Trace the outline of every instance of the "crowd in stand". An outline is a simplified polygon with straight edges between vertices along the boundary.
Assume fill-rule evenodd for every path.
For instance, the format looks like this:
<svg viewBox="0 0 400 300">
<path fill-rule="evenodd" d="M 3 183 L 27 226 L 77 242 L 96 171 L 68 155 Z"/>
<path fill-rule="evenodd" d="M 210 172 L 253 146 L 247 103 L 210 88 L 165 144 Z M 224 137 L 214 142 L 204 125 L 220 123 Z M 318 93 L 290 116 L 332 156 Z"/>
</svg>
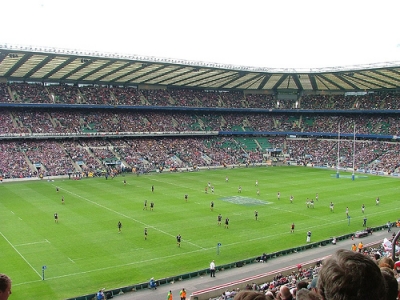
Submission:
<svg viewBox="0 0 400 300">
<path fill-rule="evenodd" d="M 81 166 L 84 171 L 101 169 L 103 166 L 101 162 L 88 151 L 88 148 L 86 148 L 79 143 L 67 140 L 69 141 L 64 141 L 60 144 L 65 150 L 68 155 L 74 163 Z M 83 142 L 85 141 L 81 141 L 81 143 Z"/>
<path fill-rule="evenodd" d="M 10 134 L 16 134 L 29 133 L 28 128 L 22 126 L 22 123 L 17 119 L 12 116 L 9 111 L 0 111 L 0 121 L 2 125 L 0 130 L 1 134 L 5 135 Z"/>
<path fill-rule="evenodd" d="M 148 105 L 155 106 L 172 106 L 169 93 L 165 90 L 159 89 L 152 89 L 150 90 L 142 90 L 141 92 L 143 96 L 147 99 Z"/>
<path fill-rule="evenodd" d="M 5 110 L 0 113 L 0 119 L 4 125 L 0 131 L 3 135 L 11 134 L 42 133 L 50 134 L 55 133 L 67 134 L 77 132 L 114 132 L 127 131 L 140 133 L 157 132 L 212 130 L 240 131 L 253 130 L 262 131 L 285 130 L 299 125 L 301 119 L 291 119 L 285 115 L 274 115 L 272 118 L 261 114 L 207 114 L 163 113 L 154 111 L 141 113 L 135 112 L 81 111 L 73 112 L 69 111 L 21 110 Z M 263 161 L 262 154 L 265 148 L 248 149 L 237 138 L 229 137 L 212 139 L 210 150 L 205 146 L 207 138 L 189 139 L 140 139 L 128 142 L 139 145 L 130 149 L 127 142 L 119 154 L 96 148 L 118 145 L 118 140 L 114 139 L 101 146 L 97 145 L 85 155 L 83 161 L 97 168 L 102 165 L 92 157 L 103 159 L 110 158 L 126 159 L 128 166 L 141 164 L 140 167 L 155 168 L 167 166 L 181 167 L 192 166 L 228 165 L 242 163 L 258 163 Z M 353 140 L 342 140 L 340 144 L 339 165 L 346 167 L 353 167 L 353 153 L 356 153 L 354 163 L 357 168 L 393 173 L 400 167 L 396 156 L 400 147 L 398 143 L 379 141 L 358 141 L 353 145 Z M 294 139 L 283 137 L 268 137 L 274 148 L 281 148 L 290 159 L 302 163 L 311 163 L 315 165 L 332 166 L 337 165 L 337 141 L 312 138 L 304 139 Z M 362 118 L 314 116 L 315 126 L 307 130 L 312 133 L 320 129 L 334 131 L 339 118 L 344 132 L 351 132 L 353 122 L 357 121 L 357 133 L 369 132 L 369 127 L 374 128 L 382 127 L 382 118 Z M 33 163 L 38 160 L 51 175 L 59 175 L 71 169 L 70 156 L 64 160 L 65 166 L 56 166 L 45 162 L 53 160 L 39 157 L 36 150 L 36 155 L 28 158 Z M 46 148 L 49 157 L 56 157 L 65 150 L 55 142 L 50 142 L 54 147 Z M 29 150 L 36 147 L 35 141 L 26 141 L 24 147 Z M 83 145 L 76 142 L 76 147 L 91 148 L 82 141 Z M 6 163 L 1 167 L 2 173 L 8 173 Z M 166 149 L 176 149 L 167 156 L 165 155 Z M 395 124 L 393 117 L 389 117 L 386 122 Z M 189 149 L 198 149 L 198 153 L 190 153 Z M 390 126 L 390 130 L 397 130 L 397 125 Z M 98 143 L 98 139 L 93 139 L 90 143 Z M 305 126 L 311 123 L 304 119 Z M 70 148 L 66 153 L 75 153 Z M 7 140 L 3 140 L 2 144 L 7 145 Z M 230 143 L 231 147 L 227 147 L 225 142 Z M 138 153 L 138 147 L 143 151 Z M 162 146 L 165 142 L 168 146 Z M 146 153 L 146 156 L 139 153 Z"/>
<path fill-rule="evenodd" d="M 199 100 L 198 100 L 193 92 L 189 90 L 174 89 L 169 92 L 171 98 L 175 106 L 180 106 L 195 107 L 199 106 Z"/>
<path fill-rule="evenodd" d="M 286 109 L 309 109 L 318 110 L 322 109 L 365 110 L 374 110 L 383 109 L 396 110 L 400 108 L 400 94 L 388 91 L 347 96 L 343 95 L 318 95 L 310 94 L 298 95 L 294 100 L 280 99 L 275 95 L 269 94 L 246 93 L 239 91 L 207 91 L 184 89 L 186 90 L 148 89 L 127 88 L 107 86 L 82 86 L 62 84 L 58 85 L 51 85 L 20 83 L 0 83 L 0 103 L 36 103 L 59 104 L 85 104 L 100 105 L 165 106 L 204 107 L 243 108 Z"/>
<path fill-rule="evenodd" d="M 35 176 L 34 171 L 32 171 L 26 159 L 24 153 L 20 149 L 18 143 L 12 141 L 5 143 L 0 143 L 0 168 L 1 172 L 0 175 L 7 178 L 25 178 Z"/>
<path fill-rule="evenodd" d="M 336 116 L 301 114 L 292 115 L 288 114 L 246 113 L 227 113 L 211 112 L 207 113 L 195 112 L 143 111 L 88 110 L 79 109 L 58 111 L 41 109 L 4 109 L 0 114 L 0 119 L 4 125 L 0 129 L 0 135 L 4 135 L 16 133 L 44 133 L 63 134 L 93 132 L 101 133 L 142 132 L 161 132 L 212 131 L 257 132 L 261 133 L 276 132 L 309 133 L 320 133 L 320 135 L 331 135 L 346 134 L 400 136 L 400 116 L 378 115 L 361 116 L 357 115 Z"/>
<path fill-rule="evenodd" d="M 346 300 L 365 299 L 388 300 L 396 300 L 400 294 L 399 290 L 400 282 L 400 264 L 396 263 L 391 257 L 386 255 L 385 251 L 380 247 L 378 248 L 365 248 L 359 251 L 346 250 L 342 249 L 335 251 L 332 256 L 322 261 L 318 261 L 315 265 L 305 268 L 298 264 L 298 271 L 294 271 L 289 274 L 285 275 L 278 273 L 268 282 L 261 284 L 252 283 L 247 285 L 244 290 L 236 289 L 224 291 L 220 296 L 211 300 L 293 300 L 332 300 L 337 299 Z"/>
<path fill-rule="evenodd" d="M 249 165 L 266 161 L 267 147 L 279 148 L 286 161 L 323 166 L 353 167 L 361 171 L 395 173 L 399 170 L 398 154 L 400 145 L 387 139 L 383 141 L 358 139 L 354 145 L 350 137 L 340 140 L 340 145 L 332 136 L 358 134 L 398 136 L 400 132 L 399 117 L 395 114 L 318 114 L 307 112 L 297 114 L 248 111 L 162 111 L 154 109 L 161 106 L 244 108 L 293 108 L 290 100 L 277 100 L 273 94 L 247 94 L 237 91 L 166 90 L 162 89 L 142 90 L 131 88 L 96 86 L 48 85 L 21 83 L 0 83 L 0 103 L 29 103 L 113 105 L 108 109 L 64 109 L 35 107 L 30 109 L 7 108 L 0 111 L 2 156 L 12 158 L 14 162 L 11 166 L 8 158 L 0 161 L 0 172 L 6 177 L 28 177 L 37 174 L 64 175 L 72 171 L 85 171 L 104 168 L 106 160 L 123 161 L 126 167 L 147 170 L 171 168 L 185 168 L 235 165 L 240 164 Z M 301 95 L 297 100 L 295 106 L 300 108 L 317 109 L 398 109 L 400 105 L 400 94 L 384 92 L 357 96 L 329 95 Z M 256 145 L 251 148 L 243 138 L 230 136 L 206 136 L 212 132 L 254 133 L 260 137 L 248 137 Z M 173 137 L 155 138 L 148 135 L 156 133 L 172 133 L 176 136 L 189 132 L 202 132 L 202 137 L 181 138 Z M 77 134 L 81 135 L 79 139 L 72 141 L 57 140 L 35 141 L 37 135 L 69 137 Z M 153 109 L 139 110 L 114 110 L 117 105 L 142 105 Z M 286 137 L 292 133 L 318 133 L 319 138 L 296 138 Z M 117 135 L 126 133 L 119 138 L 105 140 L 102 136 Z M 92 139 L 81 138 L 87 134 L 95 134 Z M 287 134 L 275 137 L 275 132 Z M 17 136 L 25 139 L 15 142 Z M 330 135 L 332 139 L 323 139 Z M 261 145 L 262 139 L 266 145 Z"/>
<path fill-rule="evenodd" d="M 194 95 L 199 101 L 198 103 L 200 103 L 202 107 L 222 107 L 220 100 L 219 93 L 220 92 L 212 91 L 192 91 Z"/>
<path fill-rule="evenodd" d="M 65 175 L 75 169 L 72 161 L 60 144 L 54 141 L 45 141 L 41 140 L 39 141 L 35 141 L 23 142 L 20 146 L 21 151 L 23 151 L 26 158 L 28 158 L 31 163 L 35 165 L 40 164 L 40 167 L 38 167 L 38 171 L 44 176 L 52 176 Z M 41 170 L 44 166 L 45 170 Z"/>
<path fill-rule="evenodd" d="M 76 86 L 66 85 L 51 85 L 46 87 L 47 90 L 50 96 L 50 103 L 65 104 L 79 104 L 84 103 L 81 101 L 82 97 L 80 96 L 78 88 Z M 12 86 L 11 89 L 12 91 Z M 44 102 L 47 103 L 49 102 Z"/>
<path fill-rule="evenodd" d="M 14 102 L 21 103 L 51 103 L 50 95 L 42 84 L 15 83 L 10 85 L 12 98 L 14 99 Z"/>
<path fill-rule="evenodd" d="M 391 170 L 392 172 L 399 167 L 398 156 L 395 155 L 400 149 L 399 143 L 389 143 L 377 141 L 372 142 L 368 141 L 361 141 L 354 143 L 348 140 L 346 141 L 341 141 L 339 147 L 339 165 L 346 167 L 353 167 L 353 153 L 355 153 L 354 158 L 354 163 L 357 168 L 375 168 L 380 171 L 384 165 L 384 170 Z M 287 144 L 291 151 L 290 156 L 293 160 L 300 161 L 307 163 L 311 163 L 317 166 L 332 166 L 337 164 L 338 154 L 338 144 L 329 140 L 307 139 L 288 139 Z"/>
<path fill-rule="evenodd" d="M 400 167 L 399 156 L 400 144 L 392 141 L 364 140 L 342 140 L 318 138 L 298 138 L 283 136 L 249 136 L 257 146 L 250 149 L 246 143 L 234 136 L 168 137 L 140 137 L 59 139 L 11 139 L 15 134 L 23 136 L 37 133 L 41 134 L 102 133 L 119 133 L 123 132 L 142 133 L 186 132 L 191 131 L 276 132 L 347 133 L 387 135 L 400 135 L 399 116 L 383 114 L 375 115 L 320 115 L 310 113 L 292 114 L 288 113 L 228 112 L 204 112 L 192 111 L 186 112 L 147 110 L 143 111 L 89 110 L 81 109 L 69 110 L 8 108 L 0 111 L 0 135 L 9 138 L 0 140 L 0 175 L 6 178 L 18 178 L 65 175 L 75 172 L 89 172 L 106 168 L 108 161 L 120 161 L 128 168 L 134 170 L 195 169 L 200 167 L 260 164 L 271 158 L 270 150 L 260 145 L 262 138 L 274 149 L 279 149 L 282 160 L 305 165 L 353 167 L 359 171 L 392 174 L 398 172 Z M 273 94 L 247 94 L 237 91 L 166 90 L 162 89 L 144 90 L 116 87 L 29 84 L 25 83 L 0 84 L 0 103 L 65 104 L 83 104 L 117 106 L 121 105 L 158 107 L 165 106 L 219 108 L 305 109 L 316 110 L 400 110 L 400 94 L 388 92 L 352 96 L 336 95 L 301 95 L 295 100 L 278 100 Z M 294 299 L 300 283 L 306 282 L 306 290 L 323 287 L 321 282 L 313 286 L 314 279 L 318 277 L 322 266 L 318 264 L 311 268 L 302 268 L 286 276 L 278 274 L 272 280 L 261 285 L 251 284 L 246 289 L 264 295 L 270 299 Z M 224 292 L 219 299 L 238 299 L 238 290 Z M 297 299 L 322 299 L 318 295 L 313 298 L 309 296 Z M 323 299 L 331 299 L 324 289 Z M 391 299 L 383 296 L 375 299 Z"/>
<path fill-rule="evenodd" d="M 10 96 L 9 92 L 8 87 L 6 84 L 2 83 L 0 83 L 0 96 L 1 102 L 6 103 L 12 102 Z"/>
<path fill-rule="evenodd" d="M 247 96 L 246 94 L 247 107 L 254 108 L 272 109 L 276 107 L 273 95 L 255 94 L 248 94 Z"/>
<path fill-rule="evenodd" d="M 124 131 L 140 133 L 157 132 L 179 132 L 205 130 L 245 131 L 250 130 L 264 131 L 287 130 L 300 125 L 300 118 L 292 119 L 285 115 L 274 115 L 272 118 L 261 114 L 207 114 L 163 113 L 154 111 L 141 113 L 137 112 L 79 111 L 73 112 L 69 111 L 21 110 L 5 110 L 0 113 L 1 126 L 0 135 L 33 133 L 62 134 L 93 132 L 118 133 Z M 177 167 L 193 166 L 228 165 L 240 163 L 258 163 L 263 161 L 262 151 L 265 153 L 265 148 L 248 149 L 235 137 L 218 137 L 212 141 L 210 150 L 205 144 L 206 138 L 190 139 L 155 139 L 151 140 L 139 139 L 129 143 L 139 146 L 128 150 L 123 149 L 117 159 L 126 159 L 128 165 L 141 163 L 143 167 L 150 159 L 150 168 L 173 165 Z M 352 167 L 353 161 L 353 153 L 356 153 L 354 163 L 357 168 L 393 173 L 400 167 L 396 156 L 400 147 L 398 143 L 383 141 L 357 141 L 354 145 L 352 140 L 340 140 L 339 166 Z M 312 138 L 304 139 L 294 139 L 283 137 L 268 137 L 273 143 L 274 148 L 281 148 L 290 159 L 302 163 L 311 163 L 315 165 L 333 166 L 337 164 L 337 141 Z M 315 125 L 305 130 L 315 132 L 319 129 L 335 132 L 338 118 L 344 132 L 351 132 L 353 123 L 357 120 L 356 132 L 369 133 L 370 128 L 378 129 L 386 122 L 394 125 L 386 128 L 397 132 L 397 124 L 391 116 L 383 122 L 383 118 L 362 118 L 314 116 Z M 52 166 L 44 163 L 47 158 L 35 155 L 35 160 L 40 161 L 51 175 L 58 175 L 71 169 L 71 163 L 66 158 L 64 166 Z M 92 149 L 83 160 L 98 168 L 100 164 L 89 157 L 108 158 L 113 159 L 117 154 L 111 152 L 105 153 L 104 149 Z M 47 149 L 49 157 L 57 157 L 64 149 L 55 146 Z M 26 141 L 24 146 L 28 149 L 35 148 L 37 144 L 33 141 Z M 142 148 L 148 159 L 135 152 L 138 147 Z M 118 140 L 114 139 L 101 147 L 113 146 Z M 188 149 L 197 149 L 202 154 L 189 153 Z M 169 156 L 165 156 L 166 149 L 174 149 L 178 151 L 172 151 Z M 4 174 L 7 169 L 5 164 L 0 168 Z M 304 119 L 303 122 L 307 127 L 310 122 Z M 77 147 L 90 147 L 77 143 Z M 224 146 L 227 140 L 231 147 Z M 93 139 L 91 143 L 97 143 L 98 139 Z M 161 146 L 165 142 L 169 147 Z M 2 143 L 7 145 L 7 138 Z M 50 143 L 58 145 L 55 141 Z"/>
<path fill-rule="evenodd" d="M 358 141 L 354 144 L 350 141 L 340 141 L 339 166 L 337 152 L 338 144 L 336 140 L 312 139 L 300 139 L 281 137 L 243 139 L 232 137 L 215 137 L 183 137 L 179 138 L 169 137 L 146 137 L 115 139 L 106 139 L 82 138 L 78 140 L 6 140 L 0 141 L 1 152 L 0 171 L 5 178 L 11 178 L 32 177 L 35 173 L 52 176 L 65 175 L 71 172 L 102 170 L 111 162 L 121 161 L 123 166 L 130 169 L 134 168 L 146 170 L 173 169 L 181 168 L 185 170 L 189 168 L 241 165 L 248 166 L 267 162 L 275 158 L 270 156 L 274 149 L 279 149 L 281 162 L 334 168 L 338 167 L 352 169 L 354 160 L 355 171 L 382 174 L 389 174 L 398 173 L 400 167 L 398 157 L 400 150 L 400 144 L 380 141 Z M 245 141 L 252 141 L 257 145 L 262 142 L 268 142 L 271 148 L 266 149 L 261 147 L 251 148 Z"/>
<path fill-rule="evenodd" d="M 300 287 L 306 288 L 311 285 L 312 280 L 318 276 L 318 273 L 321 268 L 321 262 L 319 262 L 313 266 L 305 268 L 299 265 L 298 271 L 294 271 L 289 274 L 285 275 L 281 273 L 277 273 L 270 281 L 260 284 L 253 283 L 246 286 L 245 291 L 254 291 L 254 295 L 255 293 L 268 296 L 268 299 L 281 299 L 279 295 L 282 288 L 283 287 L 287 288 L 287 292 L 293 296 L 295 296 L 297 288 Z M 214 300 L 231 300 L 242 292 L 244 292 L 237 288 L 236 289 L 224 291 L 221 296 L 211 299 Z"/>
</svg>

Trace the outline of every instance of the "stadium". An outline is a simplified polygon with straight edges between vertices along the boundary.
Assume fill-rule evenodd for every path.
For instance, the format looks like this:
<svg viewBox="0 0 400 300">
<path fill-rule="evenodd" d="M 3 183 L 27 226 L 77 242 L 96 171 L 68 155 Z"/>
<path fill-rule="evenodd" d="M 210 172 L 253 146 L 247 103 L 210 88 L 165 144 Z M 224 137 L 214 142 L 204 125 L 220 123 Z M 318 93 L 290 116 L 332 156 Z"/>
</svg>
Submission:
<svg viewBox="0 0 400 300">
<path fill-rule="evenodd" d="M 118 299 L 161 299 L 147 287 L 149 279 L 155 278 L 160 290 L 172 289 L 175 295 L 192 280 L 209 276 L 209 262 L 216 260 L 217 277 L 241 266 L 260 262 L 262 255 L 269 261 L 287 258 L 294 254 L 330 245 L 333 237 L 337 237 L 339 244 L 352 243 L 354 233 L 364 229 L 363 221 L 375 234 L 364 237 L 372 242 L 392 235 L 386 234 L 387 224 L 396 227 L 400 218 L 398 208 L 400 133 L 400 63 L 391 63 L 306 70 L 264 68 L 103 52 L 1 44 L 0 49 L 0 141 L 1 273 L 9 274 L 13 280 L 13 299 L 93 299 L 97 291 L 103 289 Z M 192 299 L 219 299 L 222 290 L 244 288 L 239 282 L 223 285 L 208 280 L 206 294 L 186 288 Z M 312 254 L 314 265 L 323 254 Z M 306 243 L 306 233 L 312 231 L 311 243 Z M 282 270 L 277 267 L 268 276 L 273 277 Z M 238 277 L 251 276 L 240 269 Z M 256 274 L 266 273 L 257 266 Z M 267 280 L 265 276 L 251 281 Z"/>
</svg>

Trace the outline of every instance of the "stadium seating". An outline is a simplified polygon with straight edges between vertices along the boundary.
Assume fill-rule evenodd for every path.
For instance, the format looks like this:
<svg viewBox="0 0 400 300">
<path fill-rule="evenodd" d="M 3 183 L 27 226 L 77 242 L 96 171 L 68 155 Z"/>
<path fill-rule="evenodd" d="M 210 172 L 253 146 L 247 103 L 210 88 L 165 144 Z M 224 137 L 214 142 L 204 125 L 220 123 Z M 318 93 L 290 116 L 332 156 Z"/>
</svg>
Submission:
<svg viewBox="0 0 400 300">
<path fill-rule="evenodd" d="M 378 114 L 340 114 L 329 115 L 298 111 L 296 115 L 290 113 L 280 113 L 235 111 L 236 105 L 242 107 L 243 101 L 256 104 L 255 98 L 264 101 L 264 97 L 248 96 L 246 101 L 239 92 L 221 94 L 197 91 L 142 91 L 134 89 L 91 87 L 82 88 L 65 85 L 44 87 L 36 84 L 16 83 L 10 84 L 0 83 L 0 102 L 17 104 L 31 101 L 33 107 L 22 110 L 17 107 L 9 106 L 0 113 L 0 119 L 4 125 L 0 130 L 3 149 L 9 149 L 3 155 L 11 157 L 10 149 L 14 149 L 22 159 L 18 159 L 20 167 L 7 165 L 8 159 L 4 160 L 0 168 L 6 178 L 14 178 L 40 176 L 33 164 L 40 163 L 40 170 L 50 176 L 65 175 L 71 172 L 80 172 L 94 169 L 99 170 L 105 166 L 95 157 L 103 157 L 109 160 L 123 160 L 128 168 L 139 165 L 142 169 L 157 169 L 159 165 L 176 167 L 191 166 L 228 165 L 243 163 L 259 163 L 264 159 L 257 152 L 268 147 L 281 148 L 284 154 L 290 154 L 289 160 L 304 164 L 311 163 L 320 166 L 332 166 L 336 164 L 335 140 L 323 140 L 323 138 L 336 138 L 339 122 L 341 134 L 344 139 L 341 145 L 344 153 L 348 153 L 345 164 L 349 164 L 351 160 L 353 130 L 356 123 L 357 138 L 356 152 L 361 154 L 356 157 L 355 165 L 364 171 L 388 174 L 397 174 L 399 166 L 394 163 L 399 147 L 397 141 L 398 127 L 398 116 L 391 114 L 391 109 L 399 106 L 400 98 L 397 94 L 378 94 L 368 99 L 364 96 L 348 98 L 339 96 L 302 96 L 302 102 L 305 106 L 309 101 L 322 109 L 328 107 L 333 103 L 335 107 L 348 108 L 354 105 L 347 105 L 347 100 L 359 104 L 365 109 L 382 107 L 382 103 L 390 103 L 390 108 Z M 192 102 L 198 104 L 217 101 L 228 102 L 232 100 L 229 112 L 210 111 L 206 113 L 195 111 L 158 111 L 159 105 L 149 110 L 122 110 L 83 108 L 58 108 L 57 102 L 69 104 L 88 103 L 100 106 L 109 101 L 117 101 L 119 97 L 125 100 L 124 104 L 138 104 L 144 97 L 155 105 L 181 104 L 188 108 Z M 149 165 L 146 159 L 136 151 L 131 152 L 127 151 L 133 137 L 138 136 L 152 136 L 156 133 L 169 133 L 169 138 L 163 138 L 166 144 L 177 144 L 178 140 L 170 136 L 179 135 L 187 131 L 201 133 L 203 137 L 178 142 L 180 149 L 168 156 L 160 156 L 162 149 L 158 151 L 159 160 L 154 165 Z M 51 139 L 52 148 L 47 149 L 49 158 L 37 157 L 38 137 Z M 93 145 L 81 145 L 85 138 L 92 138 L 92 144 L 97 138 L 111 137 L 101 149 Z M 71 144 L 67 148 L 54 138 L 80 137 L 77 141 Z M 61 166 L 52 166 L 50 158 L 65 152 L 66 154 Z M 197 144 L 199 151 L 196 155 L 183 155 L 188 145 Z M 148 152 L 144 144 L 148 143 L 148 139 L 139 139 L 139 146 L 143 153 Z M 116 148 L 118 153 L 104 153 L 104 147 Z M 17 138 L 24 138 L 24 144 L 11 142 Z M 262 144 L 265 137 L 275 142 Z M 290 139 L 300 134 L 305 139 Z M 42 104 L 54 105 L 44 109 Z M 313 138 L 316 134 L 321 140 Z M 232 138 L 231 134 L 235 134 L 237 138 Z M 74 152 L 80 152 L 79 158 Z M 268 101 L 274 97 L 268 96 Z"/>
<path fill-rule="evenodd" d="M 337 162 L 337 139 L 340 123 L 342 165 L 352 168 L 352 153 L 355 148 L 355 170 L 377 174 L 399 175 L 398 155 L 400 151 L 399 134 L 399 125 L 400 92 L 382 92 L 358 96 L 332 95 L 301 95 L 297 105 L 292 101 L 279 101 L 275 95 L 245 94 L 239 91 L 225 91 L 177 90 L 159 89 L 145 90 L 117 87 L 30 84 L 26 83 L 0 83 L 0 120 L 3 125 L 0 129 L 0 172 L 6 180 L 48 176 L 68 176 L 73 173 L 102 175 L 107 171 L 127 171 L 138 170 L 145 172 L 167 169 L 203 167 L 266 163 L 265 155 L 271 160 L 323 167 L 333 167 Z M 329 244 L 331 240 L 324 240 L 298 247 L 267 254 L 269 259 Z M 204 269 L 185 274 L 161 279 L 157 282 L 162 285 L 207 274 L 208 270 Z M 147 289 L 147 282 L 108 291 L 113 295 Z M 213 296 L 222 289 L 238 287 L 244 288 L 248 281 L 244 280 L 216 289 L 198 292 Z M 234 268 L 255 262 L 257 257 L 220 266 L 219 270 Z M 283 150 L 277 158 L 266 152 L 270 147 Z M 114 165 L 115 161 L 123 161 L 124 169 Z M 352 238 L 350 234 L 336 237 L 340 240 Z M 75 299 L 92 299 L 94 295 L 87 295 Z M 353 144 L 354 128 L 357 135 L 357 141 Z M 268 279 L 256 278 L 260 283 Z"/>
</svg>

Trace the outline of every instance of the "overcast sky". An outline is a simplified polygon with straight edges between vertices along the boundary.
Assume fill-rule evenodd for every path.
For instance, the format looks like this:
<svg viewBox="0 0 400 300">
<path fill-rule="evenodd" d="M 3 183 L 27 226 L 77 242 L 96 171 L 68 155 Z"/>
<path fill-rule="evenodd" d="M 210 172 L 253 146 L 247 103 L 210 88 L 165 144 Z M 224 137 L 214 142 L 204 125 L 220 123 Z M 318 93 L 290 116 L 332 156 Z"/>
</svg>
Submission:
<svg viewBox="0 0 400 300">
<path fill-rule="evenodd" d="M 86 50 L 182 59 L 257 67 L 306 69 L 400 61 L 400 1 L 339 0 L 335 1 L 317 0 L 313 1 L 289 0 L 281 1 L 201 0 L 138 0 L 114 1 L 70 0 L 66 1 L 52 0 L 22 0 L 18 1 L 3 1 L 1 19 L 0 44 L 55 47 L 76 50 Z"/>
</svg>

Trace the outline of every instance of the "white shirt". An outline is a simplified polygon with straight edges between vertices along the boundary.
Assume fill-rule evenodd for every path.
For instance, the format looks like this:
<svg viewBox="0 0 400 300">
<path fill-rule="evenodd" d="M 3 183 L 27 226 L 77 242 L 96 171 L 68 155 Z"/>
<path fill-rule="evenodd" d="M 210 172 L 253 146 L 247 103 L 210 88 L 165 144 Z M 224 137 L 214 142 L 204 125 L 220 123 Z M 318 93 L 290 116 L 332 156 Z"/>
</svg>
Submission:
<svg viewBox="0 0 400 300">
<path fill-rule="evenodd" d="M 210 264 L 210 269 L 213 270 L 215 269 L 215 264 L 213 260 Z"/>
</svg>

